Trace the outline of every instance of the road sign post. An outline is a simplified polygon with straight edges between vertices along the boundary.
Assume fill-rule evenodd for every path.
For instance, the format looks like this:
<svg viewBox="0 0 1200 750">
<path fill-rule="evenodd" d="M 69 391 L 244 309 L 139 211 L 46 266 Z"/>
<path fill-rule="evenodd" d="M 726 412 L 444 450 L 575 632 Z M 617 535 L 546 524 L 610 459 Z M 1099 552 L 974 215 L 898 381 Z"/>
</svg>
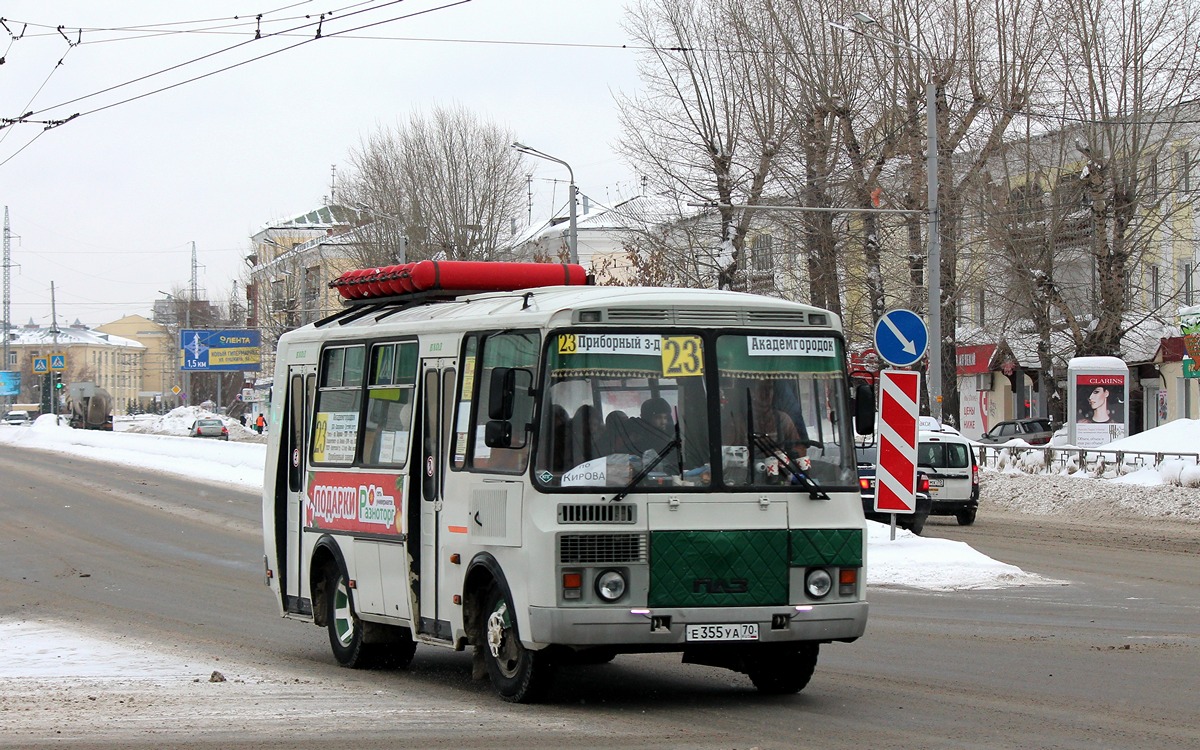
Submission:
<svg viewBox="0 0 1200 750">
<path fill-rule="evenodd" d="M 910 514 L 916 511 L 916 492 L 918 421 L 918 398 L 920 390 L 920 372 L 884 369 L 880 374 L 880 416 L 881 422 L 876 481 L 875 512 L 892 513 L 892 538 L 895 538 L 895 514 L 901 513 Z"/>
<path fill-rule="evenodd" d="M 928 347 L 928 331 L 924 321 L 912 311 L 903 308 L 886 312 L 875 326 L 874 339 L 876 353 L 884 360 L 895 367 L 907 367 L 919 361 Z"/>
</svg>

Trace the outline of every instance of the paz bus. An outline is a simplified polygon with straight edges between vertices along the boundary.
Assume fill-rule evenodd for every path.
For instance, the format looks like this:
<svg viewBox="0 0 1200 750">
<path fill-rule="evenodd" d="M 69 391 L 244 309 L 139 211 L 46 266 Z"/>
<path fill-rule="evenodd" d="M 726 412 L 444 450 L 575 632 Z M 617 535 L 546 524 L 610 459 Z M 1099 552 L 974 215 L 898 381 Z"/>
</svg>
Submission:
<svg viewBox="0 0 1200 750">
<path fill-rule="evenodd" d="M 839 319 L 823 309 L 776 299 L 728 291 L 594 286 L 577 264 L 424 262 L 347 272 L 333 282 L 347 305 L 329 318 L 287 333 L 279 340 L 272 393 L 263 503 L 266 578 L 283 616 L 326 628 L 335 660 L 346 667 L 408 666 L 418 643 L 473 651 L 475 675 L 487 675 L 504 700 L 529 703 L 543 698 L 557 671 L 573 663 L 600 663 L 623 653 L 676 652 L 687 662 L 743 672 L 761 693 L 794 693 L 807 686 L 822 644 L 855 641 L 866 629 L 865 525 L 858 488 L 853 432 L 874 430 L 874 403 L 869 387 L 852 394 Z"/>
</svg>

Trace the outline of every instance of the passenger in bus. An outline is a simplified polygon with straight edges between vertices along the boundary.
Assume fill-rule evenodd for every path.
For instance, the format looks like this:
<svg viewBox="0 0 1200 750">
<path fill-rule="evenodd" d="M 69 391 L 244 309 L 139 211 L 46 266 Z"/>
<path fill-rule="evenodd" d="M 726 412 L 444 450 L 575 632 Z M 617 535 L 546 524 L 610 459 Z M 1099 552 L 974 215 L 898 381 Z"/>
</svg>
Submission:
<svg viewBox="0 0 1200 750">
<path fill-rule="evenodd" d="M 805 457 L 807 450 L 806 439 L 787 412 L 777 408 L 774 383 L 770 380 L 753 381 L 742 379 L 728 379 L 722 385 L 722 444 L 730 446 L 750 446 L 746 428 L 752 424 L 755 434 L 765 436 L 769 442 L 774 443 L 790 457 L 795 458 Z M 747 399 L 751 406 L 751 419 L 747 417 Z"/>
<path fill-rule="evenodd" d="M 613 410 L 605 419 L 605 442 L 604 449 L 607 454 L 631 453 L 633 449 L 627 442 L 628 429 L 626 425 L 630 418 L 626 413 L 620 410 Z"/>
<path fill-rule="evenodd" d="M 598 409 L 590 404 L 584 404 L 577 409 L 571 420 L 572 454 L 572 459 L 576 465 L 598 458 L 608 453 L 606 446 L 605 424 Z"/>
<path fill-rule="evenodd" d="M 571 418 L 565 408 L 557 404 L 551 407 L 551 412 L 549 416 L 549 432 L 540 449 L 545 459 L 540 462 L 554 472 L 565 472 L 574 466 L 572 454 Z"/>
<path fill-rule="evenodd" d="M 611 442 L 613 452 L 622 452 L 642 457 L 647 451 L 658 453 L 674 438 L 674 426 L 669 403 L 661 397 L 653 397 L 648 399 L 641 405 L 640 416 L 623 421 L 614 421 L 610 428 L 609 438 Z M 675 464 L 679 463 L 676 457 Z"/>
<path fill-rule="evenodd" d="M 807 451 L 808 436 L 803 416 L 801 403 L 797 393 L 795 379 L 779 380 L 775 385 L 773 402 L 776 409 L 784 413 L 790 418 L 795 429 L 804 451 Z M 798 455 L 804 455 L 803 451 Z"/>
</svg>

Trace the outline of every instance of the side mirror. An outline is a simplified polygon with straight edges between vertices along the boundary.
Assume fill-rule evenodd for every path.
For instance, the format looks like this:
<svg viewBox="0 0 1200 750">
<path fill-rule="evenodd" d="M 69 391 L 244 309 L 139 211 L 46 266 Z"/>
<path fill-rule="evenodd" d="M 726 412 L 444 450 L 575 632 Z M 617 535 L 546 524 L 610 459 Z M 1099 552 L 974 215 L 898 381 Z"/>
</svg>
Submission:
<svg viewBox="0 0 1200 750">
<path fill-rule="evenodd" d="M 532 373 L 529 369 L 497 367 L 492 370 L 488 388 L 488 421 L 485 426 L 484 442 L 490 448 L 520 448 L 525 446 L 530 427 L 528 423 L 532 407 Z"/>
<path fill-rule="evenodd" d="M 492 370 L 489 384 L 488 415 L 490 420 L 508 420 L 512 418 L 514 407 L 516 387 L 516 368 L 497 367 Z"/>
<path fill-rule="evenodd" d="M 513 435 L 512 423 L 505 420 L 491 420 L 486 423 L 484 439 L 486 445 L 490 448 L 507 448 L 511 447 Z"/>
<path fill-rule="evenodd" d="M 869 385 L 861 384 L 855 388 L 854 407 L 855 428 L 858 435 L 870 435 L 874 433 L 876 413 L 875 404 L 875 395 L 873 390 Z"/>
</svg>

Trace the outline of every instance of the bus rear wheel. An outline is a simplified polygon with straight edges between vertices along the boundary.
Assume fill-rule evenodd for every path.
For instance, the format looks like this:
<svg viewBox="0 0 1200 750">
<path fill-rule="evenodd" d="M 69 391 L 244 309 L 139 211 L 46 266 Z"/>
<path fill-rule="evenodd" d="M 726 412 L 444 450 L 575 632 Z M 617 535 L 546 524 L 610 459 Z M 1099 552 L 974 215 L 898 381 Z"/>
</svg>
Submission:
<svg viewBox="0 0 1200 750">
<path fill-rule="evenodd" d="M 415 653 L 416 643 L 406 629 L 361 621 L 354 610 L 353 594 L 349 586 L 347 574 L 339 568 L 331 568 L 326 580 L 326 623 L 332 651 L 338 663 L 345 667 L 362 669 L 381 668 L 403 668 L 408 666 Z"/>
<path fill-rule="evenodd" d="M 527 649 L 520 643 L 513 607 L 507 596 L 499 586 L 493 585 L 486 594 L 480 645 L 490 680 L 501 697 L 506 701 L 518 703 L 534 703 L 544 698 L 552 680 L 555 666 L 549 650 L 534 651 Z"/>
<path fill-rule="evenodd" d="M 353 668 L 366 668 L 372 654 L 363 639 L 363 624 L 354 611 L 353 600 L 346 573 L 339 568 L 330 568 L 327 575 L 325 597 L 327 609 L 326 622 L 331 648 L 337 662 L 343 666 Z"/>
<path fill-rule="evenodd" d="M 760 693 L 780 695 L 797 693 L 807 685 L 813 675 L 819 654 L 819 643 L 805 643 L 787 648 L 769 648 L 755 654 L 747 669 L 748 676 Z"/>
</svg>

